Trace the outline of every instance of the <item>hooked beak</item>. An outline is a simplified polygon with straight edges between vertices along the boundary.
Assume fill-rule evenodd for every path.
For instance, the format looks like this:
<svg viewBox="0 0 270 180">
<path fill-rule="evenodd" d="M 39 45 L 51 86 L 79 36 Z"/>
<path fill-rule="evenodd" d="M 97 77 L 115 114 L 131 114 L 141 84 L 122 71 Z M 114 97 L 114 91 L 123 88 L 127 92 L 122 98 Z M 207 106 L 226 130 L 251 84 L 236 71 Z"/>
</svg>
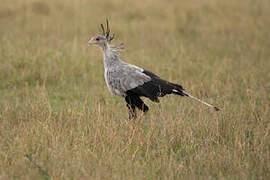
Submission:
<svg viewBox="0 0 270 180">
<path fill-rule="evenodd" d="M 88 46 L 91 46 L 92 44 L 91 40 L 88 41 Z"/>
<path fill-rule="evenodd" d="M 91 38 L 88 42 L 89 47 L 90 46 L 96 44 L 97 41 L 93 38 Z"/>
</svg>

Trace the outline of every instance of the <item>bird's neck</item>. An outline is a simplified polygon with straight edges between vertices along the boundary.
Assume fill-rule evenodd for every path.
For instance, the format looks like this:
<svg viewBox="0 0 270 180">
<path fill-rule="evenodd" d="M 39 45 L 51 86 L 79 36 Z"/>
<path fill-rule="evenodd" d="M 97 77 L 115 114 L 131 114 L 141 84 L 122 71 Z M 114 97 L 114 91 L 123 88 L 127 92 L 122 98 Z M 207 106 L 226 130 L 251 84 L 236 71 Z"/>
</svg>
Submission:
<svg viewBox="0 0 270 180">
<path fill-rule="evenodd" d="M 107 43 L 103 45 L 101 48 L 103 52 L 104 62 L 104 67 L 107 68 L 119 62 L 120 61 L 119 57 L 118 57 L 120 53 L 119 52 L 117 48 L 113 46 L 111 46 Z"/>
</svg>

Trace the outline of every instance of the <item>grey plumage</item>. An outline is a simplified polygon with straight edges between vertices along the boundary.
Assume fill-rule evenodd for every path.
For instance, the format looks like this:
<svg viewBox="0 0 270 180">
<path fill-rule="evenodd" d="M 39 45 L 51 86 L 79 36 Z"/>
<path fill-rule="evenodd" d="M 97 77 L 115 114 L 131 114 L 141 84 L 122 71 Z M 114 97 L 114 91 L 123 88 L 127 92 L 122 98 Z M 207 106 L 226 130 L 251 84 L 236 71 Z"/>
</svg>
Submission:
<svg viewBox="0 0 270 180">
<path fill-rule="evenodd" d="M 117 95 L 125 98 L 130 113 L 130 117 L 136 118 L 136 114 L 135 107 L 136 107 L 144 112 L 147 112 L 149 108 L 147 106 L 141 99 L 140 96 L 146 97 L 155 102 L 159 102 L 158 97 L 162 97 L 168 94 L 174 94 L 189 97 L 194 99 L 210 107 L 216 108 L 214 110 L 219 110 L 218 108 L 186 93 L 181 85 L 175 84 L 165 80 L 159 77 L 153 73 L 136 66 L 127 63 L 120 60 L 119 55 L 123 45 L 117 46 L 111 46 L 109 43 L 113 40 L 114 36 L 110 36 L 109 24 L 107 19 L 107 28 L 106 33 L 102 24 L 101 25 L 102 31 L 103 31 L 102 35 L 98 35 L 90 39 L 88 43 L 90 45 L 97 45 L 102 49 L 103 55 L 105 73 L 104 74 L 106 83 L 110 92 L 115 95 Z"/>
<path fill-rule="evenodd" d="M 141 68 L 125 63 L 117 58 L 112 61 L 116 61 L 114 63 L 109 66 L 105 66 L 105 77 L 106 83 L 109 89 L 113 94 L 125 97 L 127 91 L 142 85 L 146 82 L 150 81 L 152 79 L 151 78 L 143 73 L 141 72 L 143 71 Z M 103 61 L 108 61 L 107 59 Z"/>
</svg>

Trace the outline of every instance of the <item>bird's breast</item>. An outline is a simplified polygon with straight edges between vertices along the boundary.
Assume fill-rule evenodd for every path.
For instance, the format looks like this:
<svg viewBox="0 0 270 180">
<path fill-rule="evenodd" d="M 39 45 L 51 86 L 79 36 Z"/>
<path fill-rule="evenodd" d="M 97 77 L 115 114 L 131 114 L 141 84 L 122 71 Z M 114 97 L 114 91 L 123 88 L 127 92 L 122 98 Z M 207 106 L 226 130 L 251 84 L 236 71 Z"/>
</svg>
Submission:
<svg viewBox="0 0 270 180">
<path fill-rule="evenodd" d="M 117 78 L 113 77 L 111 73 L 112 73 L 112 72 L 105 69 L 105 74 L 104 72 L 106 84 L 110 92 L 114 95 L 116 95 L 124 97 L 125 95 L 125 94 L 122 90 L 120 80 Z"/>
</svg>

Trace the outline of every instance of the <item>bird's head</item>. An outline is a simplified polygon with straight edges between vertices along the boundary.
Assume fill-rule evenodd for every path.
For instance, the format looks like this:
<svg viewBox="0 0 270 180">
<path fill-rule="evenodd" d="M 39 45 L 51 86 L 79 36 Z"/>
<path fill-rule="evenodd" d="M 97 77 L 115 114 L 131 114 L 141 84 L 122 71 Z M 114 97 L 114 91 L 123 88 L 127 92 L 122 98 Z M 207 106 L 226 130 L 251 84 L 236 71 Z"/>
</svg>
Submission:
<svg viewBox="0 0 270 180">
<path fill-rule="evenodd" d="M 102 34 L 103 35 L 97 35 L 93 37 L 88 41 L 88 45 L 96 45 L 100 47 L 104 47 L 105 46 L 109 43 L 114 39 L 114 33 L 111 37 L 110 34 L 109 23 L 107 19 L 106 21 L 106 32 L 103 25 L 104 24 L 101 24 Z"/>
</svg>

